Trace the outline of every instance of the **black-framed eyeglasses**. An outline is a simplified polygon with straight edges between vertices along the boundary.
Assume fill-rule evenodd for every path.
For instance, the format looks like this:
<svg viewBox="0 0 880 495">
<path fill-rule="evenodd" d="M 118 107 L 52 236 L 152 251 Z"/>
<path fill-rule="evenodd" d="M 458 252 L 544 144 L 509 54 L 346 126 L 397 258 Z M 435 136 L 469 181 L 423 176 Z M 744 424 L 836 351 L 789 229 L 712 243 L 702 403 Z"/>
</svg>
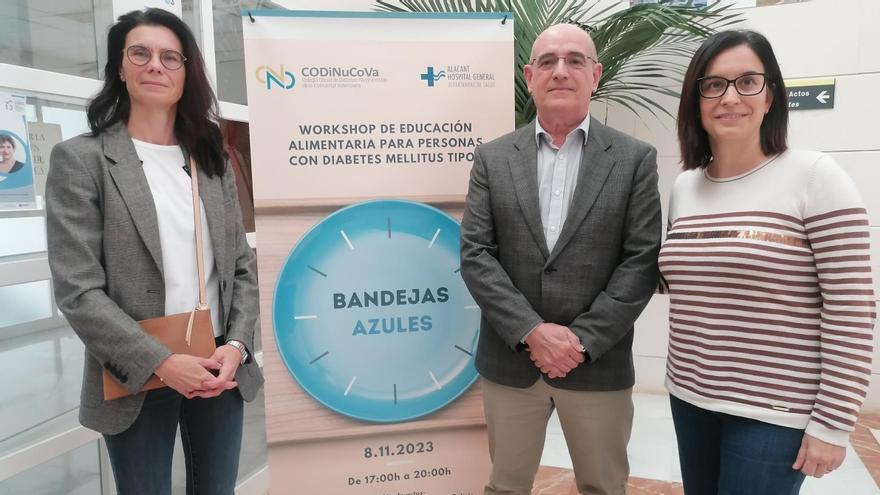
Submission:
<svg viewBox="0 0 880 495">
<path fill-rule="evenodd" d="M 558 64 L 559 60 L 563 60 L 566 66 L 575 70 L 581 70 L 586 68 L 588 60 L 598 64 L 597 60 L 588 55 L 573 52 L 563 56 L 558 56 L 554 54 L 545 54 L 531 60 L 529 64 L 542 71 L 546 71 L 553 70 Z"/>
<path fill-rule="evenodd" d="M 130 62 L 137 66 L 143 66 L 149 63 L 153 55 L 153 50 L 147 47 L 140 45 L 131 45 L 123 50 Z M 187 59 L 183 54 L 175 50 L 169 49 L 164 49 L 159 52 L 159 59 L 161 64 L 168 70 L 177 70 L 181 68 Z"/>
<path fill-rule="evenodd" d="M 698 90 L 701 96 L 708 99 L 721 98 L 726 92 L 731 84 L 740 96 L 753 96 L 762 92 L 766 84 L 766 77 L 764 73 L 751 73 L 742 75 L 734 79 L 729 79 L 718 76 L 708 76 L 697 79 Z"/>
</svg>

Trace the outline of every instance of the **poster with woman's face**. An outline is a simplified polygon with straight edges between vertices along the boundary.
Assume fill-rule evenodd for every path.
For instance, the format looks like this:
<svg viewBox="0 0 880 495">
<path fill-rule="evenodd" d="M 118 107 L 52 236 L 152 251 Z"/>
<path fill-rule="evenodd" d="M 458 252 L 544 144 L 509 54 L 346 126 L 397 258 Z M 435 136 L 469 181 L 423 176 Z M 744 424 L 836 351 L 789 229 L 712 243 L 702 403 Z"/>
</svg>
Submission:
<svg viewBox="0 0 880 495">
<path fill-rule="evenodd" d="M 31 209 L 36 207 L 34 183 L 33 163 L 27 130 L 27 124 L 25 114 L 26 97 L 5 93 L 0 93 L 0 210 Z"/>
</svg>

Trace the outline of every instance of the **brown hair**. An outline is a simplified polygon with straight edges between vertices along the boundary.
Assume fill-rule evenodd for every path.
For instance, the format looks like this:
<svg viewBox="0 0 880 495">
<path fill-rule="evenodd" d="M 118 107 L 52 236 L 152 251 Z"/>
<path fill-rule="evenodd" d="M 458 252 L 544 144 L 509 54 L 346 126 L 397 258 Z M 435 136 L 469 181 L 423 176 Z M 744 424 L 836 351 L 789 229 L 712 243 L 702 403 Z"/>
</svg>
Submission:
<svg viewBox="0 0 880 495">
<path fill-rule="evenodd" d="M 712 152 L 710 147 L 708 134 L 702 126 L 700 112 L 700 94 L 698 88 L 698 79 L 704 76 L 707 66 L 720 53 L 730 48 L 745 44 L 758 56 L 764 66 L 767 91 L 771 91 L 773 95 L 773 102 L 761 125 L 760 132 L 760 140 L 763 153 L 769 155 L 781 153 L 787 149 L 788 102 L 787 93 L 779 66 L 769 41 L 762 34 L 749 30 L 731 30 L 717 33 L 705 40 L 693 57 L 685 75 L 682 88 L 677 122 L 678 136 L 683 164 L 683 168 L 687 170 L 706 167 L 712 159 Z"/>
</svg>

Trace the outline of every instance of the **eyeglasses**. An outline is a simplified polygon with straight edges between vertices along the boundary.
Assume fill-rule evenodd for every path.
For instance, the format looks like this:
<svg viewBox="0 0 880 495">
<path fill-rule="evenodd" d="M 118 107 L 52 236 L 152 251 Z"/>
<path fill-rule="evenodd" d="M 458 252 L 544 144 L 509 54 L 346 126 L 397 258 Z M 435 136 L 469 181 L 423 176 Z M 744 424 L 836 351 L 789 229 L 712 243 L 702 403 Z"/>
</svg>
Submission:
<svg viewBox="0 0 880 495">
<path fill-rule="evenodd" d="M 549 71 L 555 69 L 559 60 L 563 60 L 566 66 L 575 70 L 581 70 L 586 68 L 588 59 L 594 63 L 599 63 L 593 58 L 584 54 L 574 52 L 564 56 L 559 56 L 552 54 L 546 54 L 530 61 L 529 64 L 535 66 L 538 70 L 545 71 Z"/>
<path fill-rule="evenodd" d="M 143 66 L 147 64 L 152 60 L 153 52 L 150 48 L 139 45 L 132 45 L 123 50 L 126 54 L 129 61 L 136 66 Z M 168 70 L 179 70 L 187 59 L 184 55 L 177 51 L 169 49 L 164 49 L 159 52 L 159 59 L 161 64 Z"/>
<path fill-rule="evenodd" d="M 710 76 L 697 79 L 698 89 L 701 96 L 708 99 L 720 98 L 726 93 L 730 85 L 733 85 L 738 94 L 742 96 L 753 96 L 762 92 L 766 83 L 766 78 L 764 73 L 753 73 L 751 74 L 745 74 L 731 80 L 718 76 Z"/>
</svg>

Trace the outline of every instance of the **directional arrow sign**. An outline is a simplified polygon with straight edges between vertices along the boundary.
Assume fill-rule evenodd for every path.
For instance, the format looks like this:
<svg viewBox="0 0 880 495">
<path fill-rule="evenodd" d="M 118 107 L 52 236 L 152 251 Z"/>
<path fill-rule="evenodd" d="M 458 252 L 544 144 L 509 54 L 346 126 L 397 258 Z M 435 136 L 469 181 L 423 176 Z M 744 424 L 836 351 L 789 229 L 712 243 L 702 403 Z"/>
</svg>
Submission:
<svg viewBox="0 0 880 495">
<path fill-rule="evenodd" d="M 822 79 L 794 79 L 785 81 L 788 97 L 789 110 L 830 109 L 834 107 L 835 85 L 835 78 L 824 78 Z"/>
</svg>

